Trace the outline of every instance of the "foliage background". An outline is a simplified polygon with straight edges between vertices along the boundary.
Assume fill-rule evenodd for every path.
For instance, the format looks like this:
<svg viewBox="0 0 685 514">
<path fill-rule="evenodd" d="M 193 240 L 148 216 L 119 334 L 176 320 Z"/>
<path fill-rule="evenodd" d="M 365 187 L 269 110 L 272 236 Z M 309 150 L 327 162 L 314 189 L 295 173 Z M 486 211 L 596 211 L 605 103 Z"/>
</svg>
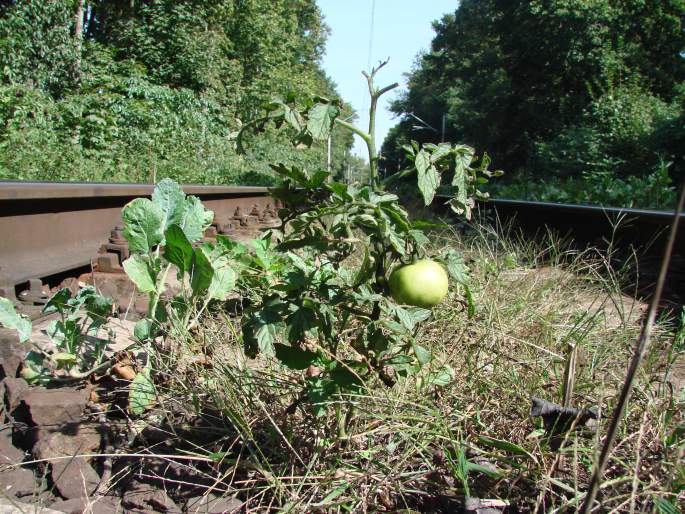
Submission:
<svg viewBox="0 0 685 514">
<path fill-rule="evenodd" d="M 493 191 L 500 196 L 662 208 L 674 203 L 673 185 L 683 178 L 685 138 L 685 30 L 685 3 L 681 0 L 562 0 L 540 1 L 463 0 L 457 9 L 434 24 L 436 34 L 430 50 L 419 57 L 409 77 L 408 91 L 394 102 L 392 109 L 401 118 L 382 145 L 387 174 L 404 165 L 400 146 L 412 139 L 422 142 L 440 140 L 444 118 L 444 139 L 464 142 L 491 154 L 495 166 L 507 172 Z"/>
<path fill-rule="evenodd" d="M 304 165 L 326 166 L 326 144 L 296 151 L 285 136 L 273 132 L 251 144 L 248 156 L 237 156 L 231 137 L 242 120 L 249 119 L 263 102 L 291 91 L 337 97 L 334 84 L 321 69 L 320 60 L 328 31 L 314 0 L 157 0 L 63 0 L 48 2 L 42 0 L 0 1 L 0 179 L 152 182 L 167 177 L 186 183 L 221 183 L 270 184 L 276 179 L 266 163 L 284 161 Z M 351 136 L 338 130 L 333 136 L 333 161 L 341 171 L 347 168 Z"/>
</svg>

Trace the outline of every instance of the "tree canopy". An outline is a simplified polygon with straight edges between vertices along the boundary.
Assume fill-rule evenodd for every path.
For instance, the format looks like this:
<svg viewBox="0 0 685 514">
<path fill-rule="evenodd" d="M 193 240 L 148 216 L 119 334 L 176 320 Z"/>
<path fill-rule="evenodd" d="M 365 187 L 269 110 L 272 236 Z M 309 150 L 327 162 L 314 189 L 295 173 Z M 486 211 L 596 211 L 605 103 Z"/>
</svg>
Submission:
<svg viewBox="0 0 685 514">
<path fill-rule="evenodd" d="M 685 96 L 685 3 L 681 0 L 462 0 L 455 12 L 434 23 L 435 35 L 430 50 L 420 57 L 409 77 L 409 88 L 391 107 L 401 120 L 385 141 L 383 152 L 388 170 L 395 170 L 404 157 L 398 148 L 413 138 L 422 142 L 440 140 L 444 115 L 445 139 L 462 141 L 488 151 L 497 167 L 505 170 L 508 182 L 519 183 L 530 180 L 578 177 L 585 173 L 599 173 L 621 178 L 647 175 L 672 161 L 671 175 L 682 174 L 685 133 L 683 107 Z M 416 117 L 426 123 L 429 128 L 418 123 Z"/>
<path fill-rule="evenodd" d="M 211 183 L 267 183 L 273 179 L 266 162 L 284 160 L 312 166 L 326 165 L 325 144 L 306 150 L 295 150 L 282 135 L 274 134 L 255 142 L 246 158 L 236 154 L 232 137 L 242 121 L 251 117 L 262 103 L 293 91 L 337 97 L 335 86 L 319 65 L 328 32 L 315 0 L 62 0 L 54 2 L 39 0 L 5 1 L 0 1 L 0 178 L 64 180 L 148 181 L 169 176 L 179 181 Z M 333 137 L 334 162 L 342 169 L 352 138 L 337 132 Z"/>
</svg>

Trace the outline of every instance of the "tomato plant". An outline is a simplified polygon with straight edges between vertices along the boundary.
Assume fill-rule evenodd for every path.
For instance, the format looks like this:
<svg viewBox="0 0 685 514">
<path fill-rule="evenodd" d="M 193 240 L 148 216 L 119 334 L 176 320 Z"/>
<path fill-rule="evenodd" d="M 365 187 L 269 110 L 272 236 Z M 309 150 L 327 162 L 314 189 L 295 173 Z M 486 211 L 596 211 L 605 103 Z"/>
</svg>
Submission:
<svg viewBox="0 0 685 514">
<path fill-rule="evenodd" d="M 446 143 L 420 146 L 415 143 L 405 148 L 412 167 L 384 180 L 378 176 L 375 143 L 375 112 L 378 98 L 396 85 L 376 89 L 373 78 L 384 63 L 366 75 L 371 99 L 369 130 L 365 131 L 338 117 L 342 108 L 338 101 L 315 97 L 298 104 L 294 95 L 267 103 L 264 115 L 246 124 L 236 138 L 238 147 L 242 151 L 246 131 L 260 132 L 270 123 L 291 130 L 295 146 L 327 139 L 336 124 L 362 137 L 368 148 L 369 175 L 367 184 L 346 184 L 332 181 L 326 170 L 311 171 L 280 163 L 271 167 L 284 179 L 282 185 L 270 191 L 281 203 L 281 226 L 268 232 L 275 243 L 268 253 L 286 259 L 283 272 L 243 314 L 242 329 L 247 355 L 255 356 L 259 353 L 274 356 L 285 366 L 295 370 L 304 370 L 302 400 L 307 400 L 316 415 L 323 415 L 331 399 L 337 399 L 339 435 L 344 436 L 349 413 L 344 419 L 338 407 L 346 394 L 354 393 L 379 381 L 391 387 L 399 377 L 419 374 L 432 359 L 432 353 L 416 341 L 419 324 L 431 316 L 431 310 L 415 305 L 433 306 L 438 297 L 410 305 L 399 304 L 390 293 L 389 275 L 394 268 L 426 258 L 430 241 L 424 232 L 432 224 L 412 220 L 395 195 L 386 190 L 388 184 L 415 174 L 418 188 L 427 206 L 433 201 L 443 177 L 452 174 L 447 190 L 453 194 L 448 201 L 454 211 L 469 218 L 476 197 L 484 197 L 477 187 L 499 172 L 488 171 L 489 160 L 486 155 L 477 160 L 473 148 Z M 453 252 L 436 258 L 446 264 L 453 281 L 462 292 L 470 315 L 474 310 L 463 260 Z M 449 380 L 451 369 L 443 368 L 419 377 L 422 384 L 443 384 Z M 446 283 L 436 285 L 446 289 Z"/>
</svg>

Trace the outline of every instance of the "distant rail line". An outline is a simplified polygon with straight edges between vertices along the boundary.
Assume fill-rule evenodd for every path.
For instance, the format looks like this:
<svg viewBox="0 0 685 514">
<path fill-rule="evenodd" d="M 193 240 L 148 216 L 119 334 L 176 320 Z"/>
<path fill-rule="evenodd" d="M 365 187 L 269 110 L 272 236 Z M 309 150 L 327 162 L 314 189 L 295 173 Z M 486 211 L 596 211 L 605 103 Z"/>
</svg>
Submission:
<svg viewBox="0 0 685 514">
<path fill-rule="evenodd" d="M 135 293 L 130 286 L 123 285 L 125 277 L 120 264 L 128 257 L 128 248 L 122 233 L 121 208 L 133 198 L 151 195 L 153 185 L 125 184 L 22 182 L 0 181 L 0 295 L 12 299 L 30 315 L 37 315 L 49 294 L 48 287 L 55 287 L 66 279 L 89 273 L 92 280 L 121 302 Z M 510 224 L 533 236 L 551 229 L 574 240 L 578 244 L 590 244 L 602 247 L 610 240 L 614 248 L 626 253 L 635 247 L 643 260 L 641 266 L 654 269 L 662 250 L 673 215 L 667 212 L 632 209 L 622 209 L 497 199 L 480 205 L 479 209 L 503 226 Z M 248 237 L 277 222 L 277 209 L 266 188 L 187 185 L 182 188 L 188 193 L 198 196 L 215 215 L 214 223 L 206 235 L 210 238 L 218 233 L 240 238 Z M 685 234 L 681 233 L 678 238 L 671 276 L 673 280 L 671 289 L 685 290 Z"/>
</svg>

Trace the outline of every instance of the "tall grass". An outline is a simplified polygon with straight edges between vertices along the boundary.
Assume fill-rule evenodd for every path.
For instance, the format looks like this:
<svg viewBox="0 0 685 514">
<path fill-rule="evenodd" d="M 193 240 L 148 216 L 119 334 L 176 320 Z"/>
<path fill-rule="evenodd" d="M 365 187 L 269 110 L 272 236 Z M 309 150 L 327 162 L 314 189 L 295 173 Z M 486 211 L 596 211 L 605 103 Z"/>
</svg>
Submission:
<svg viewBox="0 0 685 514">
<path fill-rule="evenodd" d="M 413 378 L 401 380 L 392 388 L 369 383 L 361 394 L 335 400 L 355 407 L 346 440 L 337 439 L 334 413 L 315 419 L 297 393 L 302 376 L 266 359 L 251 361 L 242 352 L 237 321 L 222 311 L 212 311 L 193 332 L 178 331 L 168 356 L 167 390 L 162 392 L 167 442 L 214 461 L 213 465 L 199 464 L 199 471 L 213 478 L 206 490 L 241 498 L 249 512 L 452 512 L 462 508 L 469 497 L 487 499 L 514 512 L 572 512 L 582 502 L 597 453 L 640 327 L 645 305 L 622 293 L 623 272 L 612 269 L 608 259 L 595 251 L 574 252 L 550 235 L 545 243 L 530 243 L 504 230 L 482 226 L 464 236 L 449 230 L 433 236 L 435 247 L 455 247 L 467 256 L 478 313 L 470 320 L 454 291 L 418 333 L 419 342 L 434 351 L 433 370 L 448 363 L 456 373 L 445 387 L 423 387 Z M 664 312 L 655 328 L 653 345 L 641 370 L 594 512 L 673 512 L 685 498 L 683 459 L 685 417 L 683 325 Z M 558 450 L 539 419 L 529 416 L 532 396 L 572 407 L 594 409 L 598 422 L 573 422 L 573 429 L 557 435 Z"/>
</svg>

